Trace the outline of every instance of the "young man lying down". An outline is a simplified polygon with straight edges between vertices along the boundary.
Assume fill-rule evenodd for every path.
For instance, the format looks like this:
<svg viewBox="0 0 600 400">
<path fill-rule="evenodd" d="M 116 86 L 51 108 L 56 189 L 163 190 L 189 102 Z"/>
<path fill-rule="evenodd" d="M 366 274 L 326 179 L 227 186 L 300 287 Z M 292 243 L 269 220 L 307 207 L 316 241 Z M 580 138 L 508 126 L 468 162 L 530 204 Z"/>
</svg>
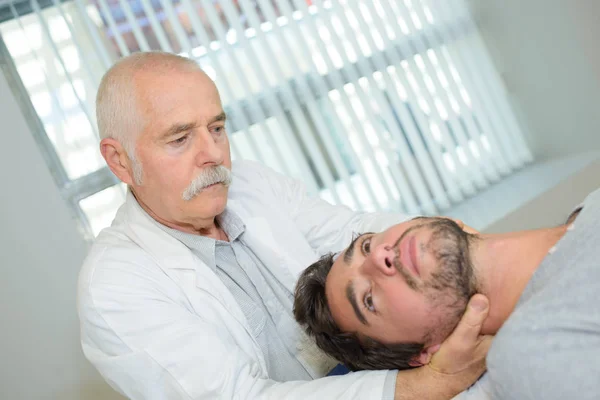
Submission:
<svg viewBox="0 0 600 400">
<path fill-rule="evenodd" d="M 326 256 L 306 269 L 298 281 L 295 296 L 295 316 L 322 349 L 352 369 L 404 369 L 427 364 L 442 342 L 451 332 L 464 312 L 468 300 L 475 292 L 487 295 L 491 308 L 482 329 L 482 334 L 497 334 L 487 357 L 488 373 L 459 398 L 494 399 L 598 399 L 600 395 L 600 247 L 600 190 L 595 190 L 570 216 L 566 224 L 550 228 L 501 234 L 468 234 L 451 220 L 438 218 L 418 218 L 393 226 L 382 233 L 362 233 L 340 254 Z"/>
</svg>

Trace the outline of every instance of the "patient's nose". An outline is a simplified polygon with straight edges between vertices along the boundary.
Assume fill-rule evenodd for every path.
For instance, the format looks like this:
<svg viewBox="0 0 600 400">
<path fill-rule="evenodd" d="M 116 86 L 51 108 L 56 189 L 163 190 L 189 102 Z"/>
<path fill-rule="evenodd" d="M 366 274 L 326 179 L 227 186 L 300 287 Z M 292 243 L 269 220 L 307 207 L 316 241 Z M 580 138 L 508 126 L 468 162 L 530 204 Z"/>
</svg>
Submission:
<svg viewBox="0 0 600 400">
<path fill-rule="evenodd" d="M 368 257 L 367 262 L 370 270 L 374 273 L 382 273 L 386 275 L 391 276 L 395 274 L 396 270 L 393 264 L 393 261 L 395 257 L 395 253 L 392 246 L 389 244 L 382 243 L 371 249 L 371 252 Z"/>
</svg>

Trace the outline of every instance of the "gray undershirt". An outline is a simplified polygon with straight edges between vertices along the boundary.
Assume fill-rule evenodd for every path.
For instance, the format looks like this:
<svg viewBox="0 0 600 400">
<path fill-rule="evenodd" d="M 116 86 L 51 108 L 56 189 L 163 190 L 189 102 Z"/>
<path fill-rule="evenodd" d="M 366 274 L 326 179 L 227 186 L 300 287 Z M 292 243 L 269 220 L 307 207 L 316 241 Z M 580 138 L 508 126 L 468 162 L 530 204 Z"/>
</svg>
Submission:
<svg viewBox="0 0 600 400">
<path fill-rule="evenodd" d="M 488 391 L 493 399 L 539 399 L 552 400 L 567 399 L 590 400 L 600 398 L 600 307 L 598 303 L 600 294 L 600 190 L 596 190 L 586 198 L 580 213 L 557 244 L 551 249 L 530 280 L 513 313 L 498 333 L 487 357 L 489 386 Z"/>
<path fill-rule="evenodd" d="M 269 377 L 277 381 L 309 380 L 314 379 L 295 356 L 296 346 L 299 339 L 300 328 L 292 316 L 293 294 L 282 285 L 243 242 L 245 226 L 239 217 L 232 211 L 227 209 L 216 218 L 219 225 L 227 235 L 229 242 L 183 232 L 159 224 L 161 228 L 186 246 L 210 268 L 214 271 L 237 301 L 247 320 L 251 331 L 263 352 Z"/>
</svg>

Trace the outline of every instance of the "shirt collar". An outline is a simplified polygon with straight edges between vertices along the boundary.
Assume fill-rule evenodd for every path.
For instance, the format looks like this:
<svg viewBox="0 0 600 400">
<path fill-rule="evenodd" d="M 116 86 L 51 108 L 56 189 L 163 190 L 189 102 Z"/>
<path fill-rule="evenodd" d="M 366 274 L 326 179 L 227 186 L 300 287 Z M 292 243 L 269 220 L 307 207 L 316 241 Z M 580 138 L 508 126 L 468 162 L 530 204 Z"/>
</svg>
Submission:
<svg viewBox="0 0 600 400">
<path fill-rule="evenodd" d="M 214 271 L 216 268 L 216 260 L 215 251 L 217 240 L 212 238 L 197 234 L 193 234 L 174 229 L 166 226 L 151 218 L 154 223 L 161 229 L 173 237 L 181 242 L 187 247 L 207 265 Z M 216 217 L 216 221 L 227 235 L 231 244 L 238 239 L 245 232 L 245 225 L 239 216 L 233 210 L 226 208 L 221 214 Z"/>
</svg>

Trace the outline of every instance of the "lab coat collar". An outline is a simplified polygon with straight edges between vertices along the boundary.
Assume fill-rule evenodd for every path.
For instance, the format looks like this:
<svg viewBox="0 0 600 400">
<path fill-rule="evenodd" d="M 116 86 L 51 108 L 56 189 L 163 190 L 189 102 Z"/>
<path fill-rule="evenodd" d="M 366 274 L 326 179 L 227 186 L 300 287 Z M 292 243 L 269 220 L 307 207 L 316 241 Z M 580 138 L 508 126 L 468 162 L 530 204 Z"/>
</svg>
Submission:
<svg viewBox="0 0 600 400">
<path fill-rule="evenodd" d="M 128 189 L 125 203 L 118 212 L 113 224 L 123 224 L 128 236 L 148 253 L 157 261 L 159 265 L 172 269 L 195 269 L 195 263 L 193 254 L 179 241 L 158 227 L 153 219 L 140 206 L 132 192 Z"/>
<path fill-rule="evenodd" d="M 159 265 L 169 269 L 197 270 L 197 286 L 203 286 L 202 281 L 206 281 L 206 274 L 202 271 L 204 264 L 182 243 L 158 227 L 155 222 L 141 207 L 129 189 L 128 191 L 126 201 L 119 211 L 115 220 L 115 224 L 124 224 L 129 236 L 155 259 Z M 268 223 L 264 218 L 247 216 L 239 205 L 237 200 L 229 198 L 227 206 L 235 212 L 244 223 L 246 229 L 241 239 L 270 270 L 283 285 L 293 292 L 295 283 L 295 278 L 289 270 L 301 270 L 303 266 L 297 265 L 298 261 L 291 258 L 279 249 Z"/>
<path fill-rule="evenodd" d="M 181 231 L 171 228 L 154 221 L 155 225 L 170 235 L 181 242 L 187 247 L 203 262 L 214 271 L 216 272 L 216 246 L 217 240 L 213 238 Z M 237 214 L 227 206 L 220 215 L 216 217 L 216 221 L 227 235 L 231 243 L 236 240 L 245 232 L 245 226 Z"/>
</svg>

